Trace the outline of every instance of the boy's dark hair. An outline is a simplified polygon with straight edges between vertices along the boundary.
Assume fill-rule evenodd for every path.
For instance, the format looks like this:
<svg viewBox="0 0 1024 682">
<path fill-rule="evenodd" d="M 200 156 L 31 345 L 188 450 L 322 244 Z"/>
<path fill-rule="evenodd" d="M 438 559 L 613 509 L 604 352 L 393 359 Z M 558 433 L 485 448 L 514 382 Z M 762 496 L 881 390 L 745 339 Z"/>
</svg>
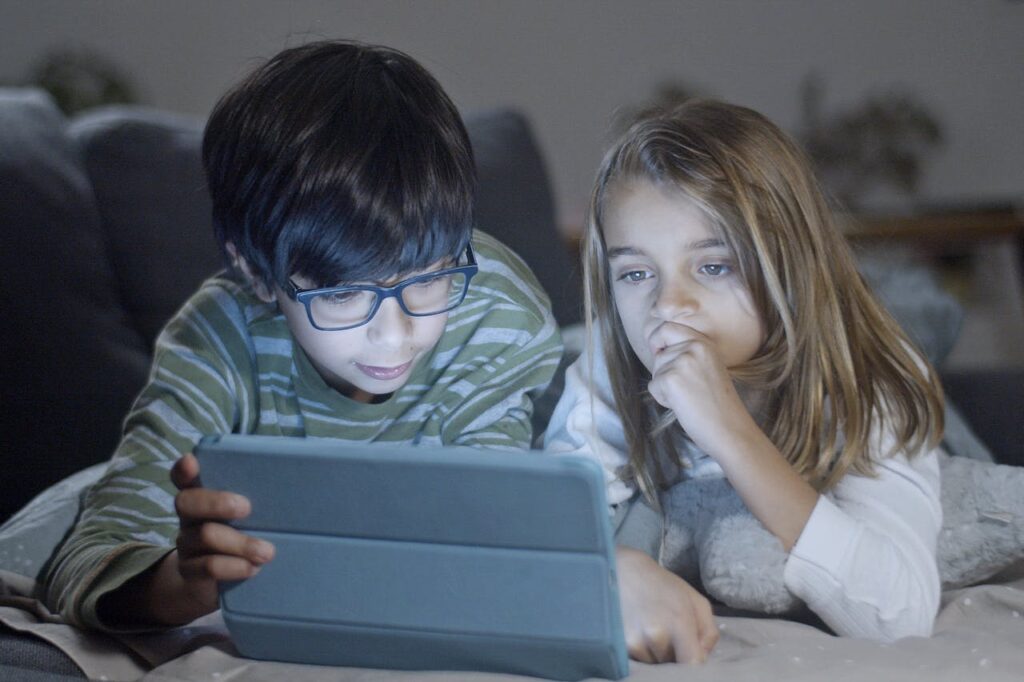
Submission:
<svg viewBox="0 0 1024 682">
<path fill-rule="evenodd" d="M 203 143 L 203 159 L 212 198 L 215 235 L 223 250 L 231 242 L 263 284 L 284 286 L 290 276 L 298 273 L 322 287 L 346 281 L 379 280 L 419 269 L 462 252 L 470 238 L 476 181 L 474 160 L 467 132 L 455 107 L 436 80 L 410 56 L 393 49 L 344 41 L 324 41 L 284 50 L 230 90 L 218 102 L 207 123 Z"/>
</svg>

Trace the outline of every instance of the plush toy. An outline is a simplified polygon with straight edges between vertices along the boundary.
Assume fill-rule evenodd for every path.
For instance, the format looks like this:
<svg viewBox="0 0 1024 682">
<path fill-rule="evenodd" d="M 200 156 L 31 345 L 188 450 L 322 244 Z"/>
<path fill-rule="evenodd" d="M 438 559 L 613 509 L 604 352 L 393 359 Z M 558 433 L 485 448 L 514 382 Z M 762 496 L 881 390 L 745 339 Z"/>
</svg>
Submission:
<svg viewBox="0 0 1024 682">
<path fill-rule="evenodd" d="M 806 609 L 800 600 L 788 591 L 782 577 L 787 556 L 780 543 L 748 510 L 725 478 L 697 478 L 684 481 L 665 493 L 662 502 L 666 521 L 660 547 L 660 561 L 669 569 L 691 581 L 699 580 L 710 597 L 734 608 L 776 615 L 796 614 Z M 943 525 L 938 541 L 937 558 L 943 590 L 981 582 L 1024 558 L 1024 468 L 997 464 L 976 459 L 941 455 Z"/>
</svg>

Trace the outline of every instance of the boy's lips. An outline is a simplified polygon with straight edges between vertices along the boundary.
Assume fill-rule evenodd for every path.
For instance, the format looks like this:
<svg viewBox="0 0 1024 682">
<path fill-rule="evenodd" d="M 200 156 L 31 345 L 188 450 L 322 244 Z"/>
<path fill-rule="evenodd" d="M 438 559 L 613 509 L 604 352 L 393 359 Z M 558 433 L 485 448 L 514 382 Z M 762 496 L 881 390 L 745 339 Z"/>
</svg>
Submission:
<svg viewBox="0 0 1024 682">
<path fill-rule="evenodd" d="M 358 367 L 358 369 L 368 376 L 374 379 L 385 381 L 396 379 L 406 373 L 414 362 L 411 360 L 400 365 L 384 367 L 363 364 L 358 362 L 353 363 Z"/>
</svg>

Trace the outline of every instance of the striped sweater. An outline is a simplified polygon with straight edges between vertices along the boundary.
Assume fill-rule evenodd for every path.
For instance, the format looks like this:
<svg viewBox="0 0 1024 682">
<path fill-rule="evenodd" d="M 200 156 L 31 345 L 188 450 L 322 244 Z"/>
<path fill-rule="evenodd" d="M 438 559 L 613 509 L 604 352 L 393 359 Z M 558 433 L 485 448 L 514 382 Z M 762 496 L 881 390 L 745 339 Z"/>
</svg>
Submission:
<svg viewBox="0 0 1024 682">
<path fill-rule="evenodd" d="M 276 304 L 262 302 L 248 286 L 219 276 L 206 281 L 158 337 L 149 380 L 126 419 L 123 438 L 103 478 L 88 492 L 78 523 L 53 558 L 44 579 L 48 604 L 68 621 L 84 627 L 104 629 L 96 614 L 97 599 L 155 564 L 173 548 L 178 526 L 168 469 L 204 435 L 240 433 L 334 439 L 360 443 L 373 441 L 419 444 L 454 444 L 527 449 L 531 441 L 532 399 L 547 386 L 561 358 L 561 340 L 546 297 L 527 265 L 492 237 L 476 232 L 472 243 L 480 268 L 462 305 L 451 312 L 443 335 L 434 349 L 414 369 L 407 383 L 384 402 L 371 405 L 352 401 L 327 385 L 295 342 Z"/>
</svg>

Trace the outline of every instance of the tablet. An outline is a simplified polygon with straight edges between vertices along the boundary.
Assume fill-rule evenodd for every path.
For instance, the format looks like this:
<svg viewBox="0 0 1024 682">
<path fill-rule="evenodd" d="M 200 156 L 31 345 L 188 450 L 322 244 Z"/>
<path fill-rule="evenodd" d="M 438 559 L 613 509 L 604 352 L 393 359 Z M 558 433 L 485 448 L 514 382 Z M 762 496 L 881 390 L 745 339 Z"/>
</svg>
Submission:
<svg viewBox="0 0 1024 682">
<path fill-rule="evenodd" d="M 220 601 L 225 622 L 241 655 L 259 659 L 368 668 L 493 671 L 568 680 L 596 677 L 618 679 L 628 674 L 610 526 L 600 466 L 585 458 L 467 448 L 376 444 L 356 445 L 327 440 L 244 435 L 229 435 L 202 441 L 196 449 L 203 486 L 245 494 L 252 503 L 252 515 L 236 524 L 242 531 L 275 543 L 277 556 L 250 580 L 221 584 Z"/>
</svg>

